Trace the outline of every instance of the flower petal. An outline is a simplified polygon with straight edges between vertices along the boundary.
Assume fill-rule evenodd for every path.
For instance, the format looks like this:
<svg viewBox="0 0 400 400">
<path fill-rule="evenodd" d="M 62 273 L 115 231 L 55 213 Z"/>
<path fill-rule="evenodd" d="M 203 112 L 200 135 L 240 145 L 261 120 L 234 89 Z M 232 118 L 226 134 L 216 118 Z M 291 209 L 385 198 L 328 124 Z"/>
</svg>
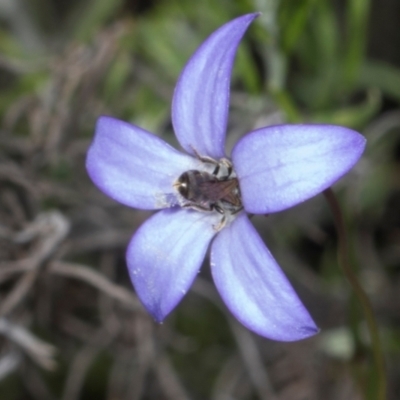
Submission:
<svg viewBox="0 0 400 400">
<path fill-rule="evenodd" d="M 242 138 L 236 145 L 232 153 L 232 160 L 239 180 L 244 207 L 247 212 L 258 214 L 277 212 L 302 202 L 326 189 L 351 169 L 360 157 L 365 147 L 366 141 L 360 134 L 348 128 L 329 125 L 281 125 L 263 128 L 252 132 Z"/>
<path fill-rule="evenodd" d="M 262 241 L 260 237 L 248 219 L 245 213 L 241 213 L 230 225 L 220 232 L 213 242 L 211 252 L 211 260 L 212 274 L 216 285 L 223 299 L 232 313 L 243 325 L 257 333 L 268 338 L 281 341 L 292 341 L 306 338 L 317 333 L 318 329 L 280 268 Z"/>
<path fill-rule="evenodd" d="M 218 224 L 221 216 L 216 213 L 202 212 L 178 208 L 173 208 L 160 211 L 154 215 L 139 228 L 133 237 L 128 247 L 127 254 L 127 261 L 129 273 L 137 294 L 144 306 L 159 323 L 171 312 L 188 290 L 200 268 L 209 244 L 216 232 L 213 228 L 213 224 Z"/>
<path fill-rule="evenodd" d="M 196 169 L 199 161 L 174 149 L 158 137 L 134 125 L 109 117 L 102 116 L 98 120 L 94 139 L 88 151 L 86 163 L 88 174 L 99 189 L 112 198 L 126 205 L 142 209 L 158 209 L 176 204 L 173 183 L 185 170 Z"/>
<path fill-rule="evenodd" d="M 183 148 L 190 154 L 194 154 L 194 149 L 200 155 L 212 157 L 218 159 L 225 156 L 224 148 L 229 102 L 231 70 L 238 45 L 248 26 L 259 13 L 253 13 L 237 18 L 224 25 L 216 31 L 207 39 L 202 44 L 190 59 L 182 72 L 175 89 L 172 106 L 172 120 L 177 138 Z"/>
</svg>

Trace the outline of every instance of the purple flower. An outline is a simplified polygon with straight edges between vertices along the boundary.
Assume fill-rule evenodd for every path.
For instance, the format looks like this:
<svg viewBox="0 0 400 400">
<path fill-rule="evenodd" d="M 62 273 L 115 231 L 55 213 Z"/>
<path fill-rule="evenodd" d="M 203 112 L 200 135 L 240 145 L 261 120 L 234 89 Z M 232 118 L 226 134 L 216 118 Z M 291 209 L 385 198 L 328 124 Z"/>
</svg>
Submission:
<svg viewBox="0 0 400 400">
<path fill-rule="evenodd" d="M 302 202 L 326 189 L 352 168 L 361 155 L 365 146 L 365 139 L 355 131 L 343 127 L 324 125 L 289 125 L 271 126 L 252 131 L 239 140 L 228 160 L 224 146 L 228 114 L 231 71 L 237 47 L 248 26 L 258 14 L 248 14 L 227 23 L 212 34 L 199 48 L 186 65 L 176 86 L 172 107 L 172 120 L 176 136 L 186 154 L 179 152 L 158 137 L 136 126 L 108 117 L 102 117 L 98 120 L 95 137 L 87 156 L 87 170 L 94 183 L 105 193 L 117 201 L 132 207 L 148 210 L 162 209 L 144 223 L 133 236 L 127 251 L 127 263 L 133 284 L 143 305 L 157 321 L 162 321 L 176 306 L 188 290 L 196 276 L 211 242 L 211 268 L 216 287 L 229 309 L 241 323 L 258 334 L 276 340 L 291 341 L 305 338 L 317 333 L 318 329 L 278 265 L 250 222 L 246 213 L 263 214 L 281 211 Z"/>
</svg>

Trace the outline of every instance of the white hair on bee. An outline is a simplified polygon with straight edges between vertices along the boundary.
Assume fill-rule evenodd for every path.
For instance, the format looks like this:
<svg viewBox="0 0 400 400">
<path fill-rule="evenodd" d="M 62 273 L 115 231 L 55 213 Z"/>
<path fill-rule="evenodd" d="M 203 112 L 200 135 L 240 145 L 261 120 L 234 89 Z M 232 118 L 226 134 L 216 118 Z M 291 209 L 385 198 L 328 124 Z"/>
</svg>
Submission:
<svg viewBox="0 0 400 400">
<path fill-rule="evenodd" d="M 169 208 L 180 205 L 182 201 L 178 198 L 179 196 L 175 193 L 156 193 L 155 196 L 155 207 L 161 209 L 165 208 Z"/>
</svg>

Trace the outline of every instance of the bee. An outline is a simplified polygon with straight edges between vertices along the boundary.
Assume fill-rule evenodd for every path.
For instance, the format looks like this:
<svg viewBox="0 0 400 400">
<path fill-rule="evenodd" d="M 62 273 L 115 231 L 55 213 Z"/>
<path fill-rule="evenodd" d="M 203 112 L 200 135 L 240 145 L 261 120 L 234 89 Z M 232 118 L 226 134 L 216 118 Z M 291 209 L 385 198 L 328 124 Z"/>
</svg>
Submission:
<svg viewBox="0 0 400 400">
<path fill-rule="evenodd" d="M 185 200 L 181 205 L 183 207 L 192 208 L 201 211 L 216 211 L 222 215 L 221 223 L 214 229 L 219 230 L 226 224 L 226 214 L 234 215 L 243 209 L 238 180 L 235 176 L 232 176 L 233 170 L 231 162 L 227 159 L 223 159 L 219 162 L 210 158 L 199 158 L 205 162 L 217 165 L 212 173 L 196 170 L 190 170 L 183 173 L 173 185 Z M 220 172 L 222 169 L 226 172 L 222 174 Z"/>
</svg>

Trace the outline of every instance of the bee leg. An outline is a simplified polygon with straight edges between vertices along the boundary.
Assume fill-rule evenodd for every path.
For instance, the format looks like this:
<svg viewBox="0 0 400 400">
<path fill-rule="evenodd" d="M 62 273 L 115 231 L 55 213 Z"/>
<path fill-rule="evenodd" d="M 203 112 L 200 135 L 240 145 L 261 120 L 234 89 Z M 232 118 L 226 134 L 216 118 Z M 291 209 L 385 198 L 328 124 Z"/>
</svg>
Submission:
<svg viewBox="0 0 400 400">
<path fill-rule="evenodd" d="M 220 222 L 218 223 L 220 224 L 214 225 L 213 224 L 213 229 L 218 232 L 219 231 L 225 226 L 226 222 L 226 216 L 224 213 L 223 215 Z"/>
<path fill-rule="evenodd" d="M 225 158 L 221 158 L 220 163 L 218 164 L 223 165 L 227 168 L 227 174 L 226 179 L 228 179 L 232 173 L 233 171 L 233 167 L 232 163 L 229 159 Z"/>
<path fill-rule="evenodd" d="M 213 209 L 219 213 L 223 215 L 222 216 L 220 223 L 216 225 L 213 225 L 213 229 L 218 232 L 219 231 L 225 226 L 226 222 L 226 216 L 225 212 L 223 208 L 217 204 L 212 204 L 211 207 Z"/>
<path fill-rule="evenodd" d="M 217 165 L 213 172 L 212 173 L 213 175 L 217 176 L 220 169 L 220 165 L 218 163 Z"/>
<path fill-rule="evenodd" d="M 211 209 L 215 210 L 219 213 L 221 214 L 225 214 L 224 209 L 222 207 L 217 204 L 212 204 L 211 207 Z"/>
<path fill-rule="evenodd" d="M 221 158 L 219 161 L 212 158 L 213 157 L 204 156 L 200 155 L 197 151 L 192 145 L 191 147 L 196 157 L 201 161 L 207 163 L 216 165 L 216 166 L 212 174 L 216 176 L 217 176 L 220 170 L 221 166 L 224 166 L 227 170 L 227 175 L 220 179 L 223 180 L 228 180 L 230 177 L 233 171 L 233 166 L 231 161 L 227 158 Z"/>
<path fill-rule="evenodd" d="M 241 211 L 242 209 L 243 211 L 243 206 L 242 206 L 237 209 L 233 211 L 231 211 L 231 214 L 234 215 Z"/>
<path fill-rule="evenodd" d="M 197 151 L 192 145 L 191 147 L 192 149 L 195 154 L 195 155 L 199 160 L 204 162 L 213 164 L 218 165 L 219 165 L 219 162 L 211 157 L 205 156 L 200 155 Z"/>
<path fill-rule="evenodd" d="M 225 175 L 218 178 L 222 181 L 226 181 L 230 179 L 233 171 L 233 167 L 231 162 L 230 160 L 226 158 L 222 158 L 219 162 L 217 167 L 213 173 L 213 174 L 217 176 L 218 172 L 219 172 L 221 167 L 223 167 L 225 168 L 224 173 L 225 171 Z"/>
</svg>

